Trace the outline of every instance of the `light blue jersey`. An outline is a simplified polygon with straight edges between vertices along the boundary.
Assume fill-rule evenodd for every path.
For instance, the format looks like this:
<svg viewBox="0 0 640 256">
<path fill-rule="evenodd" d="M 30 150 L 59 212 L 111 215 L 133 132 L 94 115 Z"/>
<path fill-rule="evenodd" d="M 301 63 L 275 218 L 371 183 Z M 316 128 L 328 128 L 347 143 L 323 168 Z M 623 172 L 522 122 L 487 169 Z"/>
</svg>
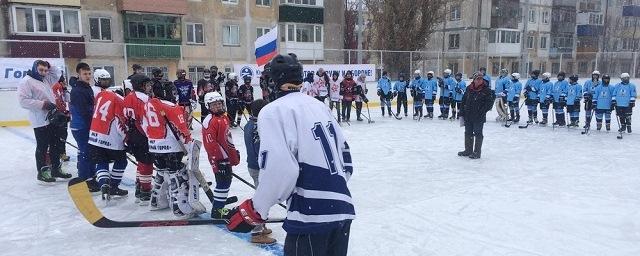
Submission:
<svg viewBox="0 0 640 256">
<path fill-rule="evenodd" d="M 594 97 L 593 102 L 597 109 L 611 109 L 611 103 L 613 96 L 614 87 L 609 85 L 602 84 L 594 89 Z"/>
<path fill-rule="evenodd" d="M 507 100 L 508 102 L 512 102 L 519 99 L 522 89 L 522 84 L 517 80 L 511 80 L 509 84 L 507 84 L 507 89 L 506 87 L 507 93 Z"/>
<path fill-rule="evenodd" d="M 632 83 L 629 82 L 625 83 L 622 82 L 617 84 L 614 88 L 613 95 L 613 97 L 616 101 L 617 106 L 622 107 L 628 107 L 630 102 L 635 102 L 636 96 L 637 98 L 636 91 L 636 86 Z"/>
<path fill-rule="evenodd" d="M 461 81 L 455 81 L 455 85 L 453 91 L 454 94 L 453 99 L 458 102 L 461 102 L 465 91 L 466 91 L 466 82 L 463 80 L 459 80 Z"/>
<path fill-rule="evenodd" d="M 561 80 L 555 82 L 552 88 L 551 93 L 551 94 L 554 100 L 554 102 L 559 103 L 560 101 L 560 97 L 565 97 L 567 96 L 568 88 L 568 82 L 565 80 Z"/>
<path fill-rule="evenodd" d="M 582 96 L 582 87 L 580 84 L 576 83 L 569 83 L 568 87 L 566 101 L 567 99 L 567 105 L 569 106 L 573 106 L 576 101 L 578 101 L 578 106 Z"/>
</svg>

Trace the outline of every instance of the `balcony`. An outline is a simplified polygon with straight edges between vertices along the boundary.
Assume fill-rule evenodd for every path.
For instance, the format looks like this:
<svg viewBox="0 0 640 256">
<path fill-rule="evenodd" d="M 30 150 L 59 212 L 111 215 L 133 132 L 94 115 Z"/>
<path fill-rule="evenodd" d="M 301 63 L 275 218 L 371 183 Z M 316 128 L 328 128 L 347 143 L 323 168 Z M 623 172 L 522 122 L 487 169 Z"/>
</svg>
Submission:
<svg viewBox="0 0 640 256">
<path fill-rule="evenodd" d="M 181 58 L 181 53 L 180 49 L 181 45 L 181 40 L 161 40 L 139 39 L 127 39 L 126 51 L 127 57 L 131 58 L 152 59 L 177 59 Z"/>
<path fill-rule="evenodd" d="M 622 16 L 625 17 L 640 17 L 640 6 L 638 5 L 626 5 L 628 6 L 623 6 L 622 12 Z"/>
<path fill-rule="evenodd" d="M 187 14 L 188 10 L 188 5 L 187 0 L 118 0 L 118 10 L 123 11 L 136 12 L 149 13 L 172 14 L 176 14 L 183 15 Z"/>
<path fill-rule="evenodd" d="M 86 58 L 86 53 L 84 41 L 84 37 L 45 36 L 17 35 L 10 35 L 8 39 L 15 40 L 22 40 L 19 42 L 8 42 L 10 57 L 23 58 Z M 69 42 L 79 42 L 77 43 L 59 43 L 56 41 Z M 62 56 L 60 56 L 60 50 L 62 50 Z M 52 41 L 50 43 L 45 41 Z"/>
<path fill-rule="evenodd" d="M 281 23 L 296 23 L 319 24 L 324 24 L 324 8 L 312 7 L 306 7 L 291 5 L 279 5 L 279 14 L 278 21 Z"/>
<path fill-rule="evenodd" d="M 292 53 L 296 54 L 299 60 L 324 60 L 324 47 L 322 42 L 294 42 L 291 41 L 287 42 L 280 42 L 280 48 L 282 52 L 287 53 Z"/>
<path fill-rule="evenodd" d="M 593 36 L 593 37 L 602 35 L 604 30 L 604 27 L 600 25 L 577 25 L 576 29 L 577 31 L 577 36 Z"/>
</svg>

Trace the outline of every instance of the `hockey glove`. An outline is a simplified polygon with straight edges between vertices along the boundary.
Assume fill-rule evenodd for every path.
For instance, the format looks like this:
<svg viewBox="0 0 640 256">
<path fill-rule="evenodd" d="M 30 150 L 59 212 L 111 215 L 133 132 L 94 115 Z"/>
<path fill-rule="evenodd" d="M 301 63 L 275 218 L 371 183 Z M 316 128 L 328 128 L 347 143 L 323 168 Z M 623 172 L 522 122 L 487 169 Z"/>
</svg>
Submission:
<svg viewBox="0 0 640 256">
<path fill-rule="evenodd" d="M 615 98 L 613 98 L 611 102 L 611 109 L 615 108 L 617 106 L 617 102 Z"/>
<path fill-rule="evenodd" d="M 47 110 L 47 111 L 51 110 L 56 109 L 56 105 L 53 103 L 49 101 L 45 101 L 42 107 L 43 110 Z"/>
<path fill-rule="evenodd" d="M 253 204 L 251 199 L 248 199 L 238 206 L 234 208 L 229 212 L 228 216 L 230 216 L 229 221 L 227 225 L 227 229 L 232 232 L 247 233 L 251 231 L 254 227 L 259 225 L 265 222 L 257 211 L 254 209 Z"/>
<path fill-rule="evenodd" d="M 383 95 L 382 90 L 378 89 L 377 92 L 377 96 L 382 96 Z"/>
<path fill-rule="evenodd" d="M 631 99 L 633 100 L 630 100 L 629 105 L 630 109 L 631 108 L 635 107 L 635 99 Z"/>
<path fill-rule="evenodd" d="M 462 90 L 460 88 L 456 88 L 456 92 L 460 94 L 462 94 Z"/>
<path fill-rule="evenodd" d="M 224 176 L 229 175 L 231 175 L 232 169 L 231 171 L 231 166 L 228 160 L 228 158 L 217 163 L 218 171 L 217 173 Z"/>
<path fill-rule="evenodd" d="M 517 105 L 520 101 L 519 97 L 514 97 L 513 102 L 515 102 Z"/>
<path fill-rule="evenodd" d="M 578 107 L 579 109 L 580 105 L 580 100 L 578 99 L 577 98 L 574 102 L 574 106 Z"/>
<path fill-rule="evenodd" d="M 593 109 L 597 108 L 597 101 L 593 100 L 595 101 L 592 101 L 592 108 L 595 108 Z"/>
<path fill-rule="evenodd" d="M 432 95 L 433 99 L 436 99 L 437 97 L 437 92 L 433 92 Z"/>
<path fill-rule="evenodd" d="M 562 107 L 566 106 L 566 104 L 567 102 L 565 97 L 564 96 L 560 96 L 559 99 L 560 106 Z"/>
</svg>

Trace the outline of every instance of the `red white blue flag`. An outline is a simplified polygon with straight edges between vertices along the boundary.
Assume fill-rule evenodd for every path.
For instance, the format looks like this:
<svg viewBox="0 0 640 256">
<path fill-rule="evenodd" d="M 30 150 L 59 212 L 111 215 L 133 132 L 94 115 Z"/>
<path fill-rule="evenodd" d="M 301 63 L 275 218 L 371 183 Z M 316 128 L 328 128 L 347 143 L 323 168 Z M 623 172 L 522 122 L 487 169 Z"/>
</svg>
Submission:
<svg viewBox="0 0 640 256">
<path fill-rule="evenodd" d="M 255 44 L 255 48 L 256 62 L 258 66 L 262 66 L 269 62 L 273 57 L 277 55 L 277 39 L 278 35 L 277 26 L 276 26 L 267 33 L 256 39 Z"/>
</svg>

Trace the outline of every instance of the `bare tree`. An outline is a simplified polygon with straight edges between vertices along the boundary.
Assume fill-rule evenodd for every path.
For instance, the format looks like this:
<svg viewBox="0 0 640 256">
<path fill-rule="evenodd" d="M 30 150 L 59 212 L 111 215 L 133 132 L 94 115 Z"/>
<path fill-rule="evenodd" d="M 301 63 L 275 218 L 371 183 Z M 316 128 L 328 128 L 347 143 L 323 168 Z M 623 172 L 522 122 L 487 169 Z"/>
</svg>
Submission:
<svg viewBox="0 0 640 256">
<path fill-rule="evenodd" d="M 369 16 L 368 39 L 373 49 L 397 51 L 418 51 L 424 49 L 429 39 L 436 30 L 441 27 L 446 17 L 447 4 L 458 3 L 459 0 L 365 0 L 366 8 Z M 410 66 L 409 53 L 393 53 L 387 54 L 382 57 L 386 70 L 390 72 L 404 72 L 409 71 Z M 420 56 L 413 56 L 417 59 Z"/>
</svg>

